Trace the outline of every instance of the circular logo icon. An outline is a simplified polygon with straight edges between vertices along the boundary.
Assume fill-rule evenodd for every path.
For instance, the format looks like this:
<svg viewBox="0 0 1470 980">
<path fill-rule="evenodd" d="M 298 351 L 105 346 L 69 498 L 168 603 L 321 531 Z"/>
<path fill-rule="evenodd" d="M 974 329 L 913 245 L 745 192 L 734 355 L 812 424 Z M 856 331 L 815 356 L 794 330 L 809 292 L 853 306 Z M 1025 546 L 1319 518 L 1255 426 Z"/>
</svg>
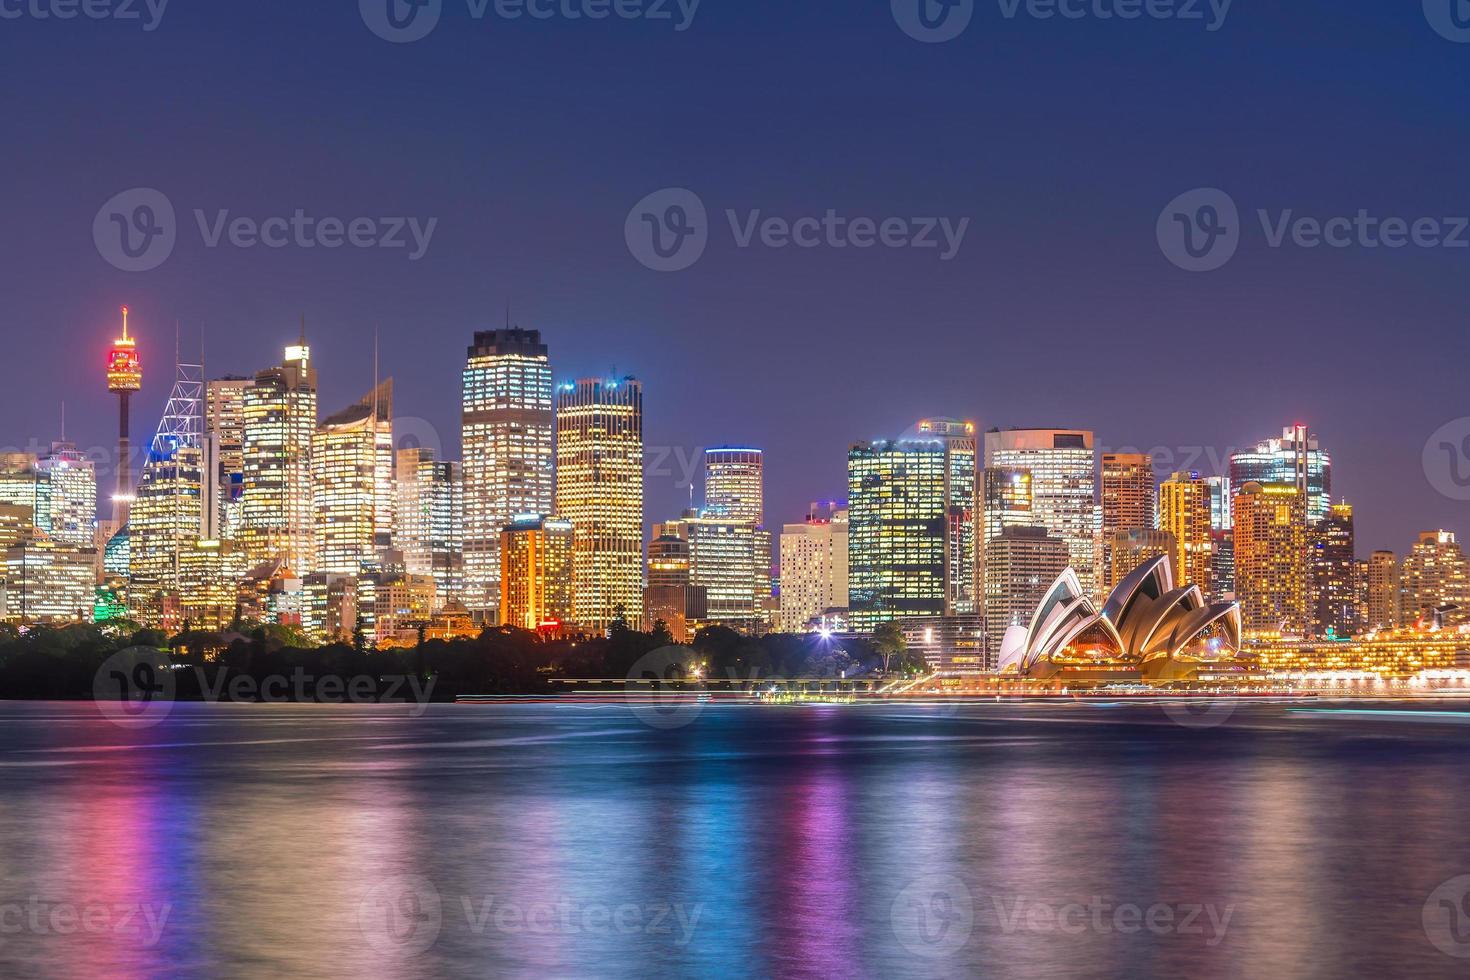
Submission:
<svg viewBox="0 0 1470 980">
<path fill-rule="evenodd" d="M 151 647 L 138 646 L 119 651 L 106 659 L 94 676 L 93 691 L 94 701 L 105 718 L 125 728 L 148 728 L 164 720 L 172 710 L 175 694 L 175 677 L 167 653 Z"/>
<path fill-rule="evenodd" d="M 1445 955 L 1461 959 L 1470 959 L 1470 875 L 1461 875 L 1444 882 L 1430 894 L 1422 910 L 1422 922 L 1425 934 L 1432 944 Z"/>
<path fill-rule="evenodd" d="M 974 10 L 974 0 L 891 0 L 893 16 L 901 29 L 910 37 L 923 43 L 940 43 L 952 40 L 964 33 L 973 18 Z"/>
<path fill-rule="evenodd" d="M 930 875 L 913 881 L 899 892 L 891 907 L 891 923 L 895 934 L 901 945 L 913 955 L 934 959 L 949 956 L 965 946 L 972 932 L 974 923 L 974 908 L 971 893 L 963 881 L 953 875 Z"/>
<path fill-rule="evenodd" d="M 393 420 L 393 433 L 395 450 L 412 449 L 421 449 L 432 453 L 434 459 L 442 461 L 446 458 L 443 454 L 443 443 L 438 429 L 431 421 L 422 418 L 401 416 Z"/>
<path fill-rule="evenodd" d="M 442 14 L 442 0 L 359 0 L 360 13 L 365 24 L 373 33 L 384 40 L 394 43 L 411 43 L 422 39 L 434 30 Z"/>
<path fill-rule="evenodd" d="M 685 667 L 690 650 L 676 646 L 666 646 L 650 652 L 635 662 L 628 674 L 624 697 L 636 718 L 651 727 L 659 729 L 676 729 L 692 723 L 703 710 L 702 697 L 708 692 L 701 677 L 691 674 Z"/>
<path fill-rule="evenodd" d="M 1231 260 L 1240 244 L 1241 230 L 1238 208 L 1232 198 L 1221 189 L 1204 188 L 1191 191 L 1176 197 L 1160 214 L 1155 228 L 1158 244 L 1166 257 L 1176 266 L 1189 272 L 1207 272 L 1221 268 Z"/>
<path fill-rule="evenodd" d="M 658 272 L 675 272 L 689 268 L 701 258 L 709 242 L 709 226 L 706 209 L 701 199 L 692 191 L 681 188 L 668 188 L 645 196 L 630 212 L 625 223 L 625 240 L 632 255 L 645 267 Z"/>
<path fill-rule="evenodd" d="M 103 205 L 94 218 L 93 233 L 94 243 L 101 257 L 116 268 L 128 272 L 144 272 L 157 268 L 169 258 L 176 244 L 177 226 L 174 208 L 166 195 L 153 188 L 134 188 L 114 196 Z"/>
<path fill-rule="evenodd" d="M 1470 43 L 1470 3 L 1465 0 L 1422 0 L 1425 17 L 1433 29 L 1448 40 L 1459 43 Z"/>
<path fill-rule="evenodd" d="M 1173 721 L 1182 727 L 1200 730 L 1213 728 L 1225 724 L 1235 713 L 1239 704 L 1238 699 L 1226 697 L 1218 698 L 1205 698 L 1187 698 L 1176 701 L 1167 701 L 1163 703 L 1163 711 Z"/>
<path fill-rule="evenodd" d="M 1447 423 L 1431 435 L 1424 448 L 1422 457 L 1423 469 L 1430 485 L 1443 496 L 1456 501 L 1470 501 L 1470 416 Z"/>
<path fill-rule="evenodd" d="M 359 904 L 358 923 L 360 931 L 372 947 L 380 952 L 420 954 L 431 948 L 437 940 L 443 924 L 442 903 L 438 890 L 430 880 L 422 876 L 399 876 L 384 881 L 372 888 Z"/>
</svg>

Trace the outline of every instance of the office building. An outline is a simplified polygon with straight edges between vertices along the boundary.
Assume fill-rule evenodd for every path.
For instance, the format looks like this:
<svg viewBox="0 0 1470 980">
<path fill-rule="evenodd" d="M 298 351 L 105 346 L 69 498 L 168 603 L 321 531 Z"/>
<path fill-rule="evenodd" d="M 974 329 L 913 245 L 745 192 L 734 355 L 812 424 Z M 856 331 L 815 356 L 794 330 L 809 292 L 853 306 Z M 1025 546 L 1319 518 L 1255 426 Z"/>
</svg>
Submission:
<svg viewBox="0 0 1470 980">
<path fill-rule="evenodd" d="M 1309 529 L 1309 553 L 1310 597 L 1313 609 L 1312 634 L 1317 637 L 1353 637 L 1362 630 L 1358 565 L 1355 552 L 1355 531 L 1352 505 L 1342 502 L 1331 506 L 1327 517 Z"/>
<path fill-rule="evenodd" d="M 1067 542 L 1050 535 L 1045 527 L 1007 527 L 987 545 L 986 559 L 985 633 L 986 671 L 997 669 L 1000 650 L 1007 630 L 1013 626 L 1026 627 L 1051 586 L 1067 569 L 1072 552 Z"/>
<path fill-rule="evenodd" d="M 1194 472 L 1175 472 L 1160 487 L 1160 528 L 1174 538 L 1173 574 L 1182 585 L 1197 585 L 1206 595 L 1213 594 L 1214 546 L 1211 485 Z"/>
<path fill-rule="evenodd" d="M 1404 627 L 1433 622 L 1436 611 L 1449 606 L 1470 609 L 1470 566 L 1452 531 L 1439 530 L 1422 533 L 1416 543 L 1405 557 L 1399 569 L 1401 590 L 1400 621 Z"/>
<path fill-rule="evenodd" d="M 417 447 L 398 450 L 396 463 L 397 493 L 395 547 L 402 552 L 405 570 L 411 575 L 426 575 L 435 579 L 437 595 L 441 608 L 459 601 L 464 592 L 462 471 L 458 462 L 440 460 L 431 448 Z"/>
<path fill-rule="evenodd" d="M 1237 598 L 1241 607 L 1243 628 L 1248 635 L 1262 637 L 1274 636 L 1303 637 L 1309 628 L 1307 545 L 1306 495 L 1293 485 L 1251 483 L 1242 486 L 1235 495 L 1233 511 Z"/>
<path fill-rule="evenodd" d="M 315 567 L 315 526 L 311 450 L 318 424 L 317 374 L 303 333 L 300 343 L 287 348 L 283 365 L 259 373 L 244 394 L 243 463 L 240 536 L 252 565 L 282 560 L 297 577 L 311 573 Z"/>
<path fill-rule="evenodd" d="M 1297 487 L 1306 499 L 1306 517 L 1310 525 L 1326 518 L 1331 505 L 1332 467 L 1330 454 L 1320 448 L 1317 437 L 1303 424 L 1284 429 L 1282 438 L 1265 440 L 1252 449 L 1232 454 L 1230 466 L 1230 484 L 1233 493 L 1238 495 L 1246 484 L 1255 483 L 1265 486 L 1282 485 Z"/>
<path fill-rule="evenodd" d="M 501 573 L 500 624 L 527 630 L 537 630 L 546 627 L 561 631 L 573 626 L 573 578 L 574 531 L 571 522 L 538 516 L 527 515 L 518 518 L 502 531 L 500 565 Z"/>
<path fill-rule="evenodd" d="M 1374 551 L 1368 560 L 1367 581 L 1367 629 L 1380 631 L 1396 629 L 1399 625 L 1401 600 L 1399 564 L 1394 551 Z"/>
<path fill-rule="evenodd" d="M 314 526 L 314 570 L 319 573 L 357 575 L 384 569 L 384 554 L 391 550 L 395 503 L 393 432 L 393 387 L 391 379 L 380 384 L 358 402 L 321 422 L 314 436 L 311 450 Z"/>
<path fill-rule="evenodd" d="M 835 508 L 829 518 L 818 517 L 815 508 L 804 523 L 784 525 L 780 540 L 780 572 L 781 580 L 779 625 L 783 632 L 796 633 L 803 632 L 826 612 L 848 609 L 848 556 L 849 538 L 848 510 Z"/>
<path fill-rule="evenodd" d="M 705 450 L 705 515 L 732 521 L 742 521 L 757 525 L 763 524 L 763 450 L 748 448 L 723 447 Z"/>
<path fill-rule="evenodd" d="M 1072 429 L 1014 429 L 992 430 L 985 435 L 985 468 L 1030 473 L 1031 515 L 1026 526 L 1044 527 L 1050 535 L 1066 543 L 1070 556 L 1070 563 L 1087 593 L 1098 594 L 1101 575 L 1097 572 L 1095 546 L 1101 520 L 1097 501 L 1097 465 L 1091 431 Z"/>
</svg>

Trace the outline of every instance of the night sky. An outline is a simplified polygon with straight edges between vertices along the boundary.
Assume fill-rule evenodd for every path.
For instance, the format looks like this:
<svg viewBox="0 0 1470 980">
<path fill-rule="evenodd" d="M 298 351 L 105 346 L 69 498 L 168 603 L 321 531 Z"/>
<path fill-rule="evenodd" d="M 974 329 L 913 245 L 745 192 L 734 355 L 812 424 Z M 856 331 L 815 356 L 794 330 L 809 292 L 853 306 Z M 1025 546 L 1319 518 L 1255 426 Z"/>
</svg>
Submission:
<svg viewBox="0 0 1470 980">
<path fill-rule="evenodd" d="M 767 448 L 767 523 L 800 519 L 808 501 L 844 495 L 847 444 L 897 434 L 925 414 L 973 418 L 983 426 L 1090 426 L 1102 447 L 1156 449 L 1200 469 L 1298 419 L 1311 423 L 1335 458 L 1335 489 L 1358 505 L 1359 550 L 1405 549 L 1419 529 L 1442 526 L 1470 534 L 1470 505 L 1436 493 L 1420 460 L 1430 433 L 1470 412 L 1465 379 L 1470 249 L 1269 248 L 1254 211 L 1443 218 L 1469 214 L 1470 134 L 1465 115 L 1470 49 L 1432 30 L 1418 0 L 1237 0 L 1220 31 L 1198 21 L 1006 18 L 999 0 L 978 0 L 969 30 L 948 43 L 922 44 L 901 32 L 886 0 L 704 0 L 687 31 L 673 21 L 470 18 L 464 0 L 446 0 L 442 22 L 422 41 L 396 45 L 373 35 L 352 0 L 172 1 L 153 32 L 137 21 L 0 19 L 5 228 L 0 244 L 8 349 L 0 444 L 55 439 L 66 401 L 69 437 L 84 447 L 113 445 L 115 410 L 102 385 L 103 356 L 127 302 L 149 374 L 135 409 L 135 440 L 150 435 L 167 394 L 177 319 L 190 356 L 204 332 L 210 375 L 251 373 L 278 361 L 304 313 L 321 376 L 323 415 L 351 403 L 372 384 L 372 332 L 380 330 L 384 371 L 397 377 L 398 414 L 428 420 L 457 455 L 459 374 L 472 331 L 515 322 L 544 332 L 558 380 L 614 371 L 643 378 L 650 462 L 647 519 L 673 517 L 688 498 L 683 469 L 701 447 L 737 442 Z M 931 249 L 737 248 L 724 209 L 768 215 L 971 219 L 962 249 L 950 262 Z M 438 218 L 427 255 L 411 262 L 405 249 L 206 248 L 192 211 L 213 215 Z M 641 266 L 624 242 L 624 220 L 641 197 L 670 186 L 696 191 L 713 219 L 708 250 L 689 270 L 663 274 Z M 1169 263 L 1154 232 L 1170 199 L 1200 186 L 1227 190 L 1244 215 L 1240 251 L 1222 270 L 1191 274 Z M 105 262 L 92 238 L 93 219 L 108 198 L 136 186 L 160 189 L 178 210 L 177 248 L 158 269 L 129 274 Z"/>
</svg>

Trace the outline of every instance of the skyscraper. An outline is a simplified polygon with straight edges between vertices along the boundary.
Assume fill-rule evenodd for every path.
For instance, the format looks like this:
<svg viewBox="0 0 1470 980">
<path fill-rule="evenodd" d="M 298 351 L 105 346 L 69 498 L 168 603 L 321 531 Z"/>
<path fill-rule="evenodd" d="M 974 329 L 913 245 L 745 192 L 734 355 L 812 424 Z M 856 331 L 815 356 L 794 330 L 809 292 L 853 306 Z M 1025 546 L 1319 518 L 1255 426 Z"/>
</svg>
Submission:
<svg viewBox="0 0 1470 980">
<path fill-rule="evenodd" d="M 1179 558 L 1176 540 L 1172 534 L 1166 531 L 1150 529 L 1116 531 L 1110 540 L 1109 552 L 1112 566 L 1109 570 L 1109 580 L 1118 584 L 1136 569 L 1156 557 L 1167 556 L 1171 559 L 1171 568 L 1177 566 Z M 1178 582 L 1178 573 L 1174 578 Z"/>
<path fill-rule="evenodd" d="M 1015 429 L 987 431 L 985 439 L 985 468 L 1030 473 L 1031 515 L 1026 524 L 1043 528 L 1067 545 L 1071 567 L 1076 571 L 1086 593 L 1099 593 L 1100 576 L 1095 568 L 1095 537 L 1101 526 L 1097 502 L 1097 466 L 1091 431 L 1072 429 Z"/>
<path fill-rule="evenodd" d="M 216 501 L 218 537 L 226 541 L 239 537 L 241 528 L 244 470 L 245 397 L 255 380 L 231 376 L 209 381 L 205 388 L 205 436 L 213 442 L 216 461 L 218 492 Z"/>
<path fill-rule="evenodd" d="M 705 511 L 707 516 L 747 522 L 757 526 L 763 524 L 763 451 L 759 449 L 725 447 L 705 450 Z"/>
<path fill-rule="evenodd" d="M 650 629 L 659 622 L 663 622 L 675 643 L 687 643 L 693 638 L 694 632 L 708 617 L 707 593 L 704 589 L 692 585 L 690 579 L 690 546 L 688 540 L 678 535 L 676 527 L 663 534 L 658 527 L 649 545 L 644 620 L 646 627 Z"/>
<path fill-rule="evenodd" d="M 1101 472 L 1101 526 L 1098 574 L 1103 591 L 1111 591 L 1118 581 L 1113 578 L 1112 542 L 1119 532 L 1147 530 L 1158 527 L 1156 482 L 1151 455 L 1129 453 L 1109 453 L 1102 455 Z"/>
<path fill-rule="evenodd" d="M 1207 595 L 1213 594 L 1214 542 L 1212 523 L 1212 497 L 1210 484 L 1194 472 L 1176 472 L 1160 486 L 1160 528 L 1174 538 L 1174 575 L 1181 585 L 1197 585 Z"/>
<path fill-rule="evenodd" d="M 1351 637 L 1358 634 L 1362 627 L 1359 604 L 1358 571 L 1355 550 L 1355 532 L 1352 506 L 1345 502 L 1332 505 L 1326 518 L 1311 527 L 1309 534 L 1309 568 L 1313 620 L 1312 629 L 1315 636 Z"/>
<path fill-rule="evenodd" d="M 848 511 L 834 510 L 830 518 L 820 518 L 814 513 L 803 523 L 785 525 L 780 538 L 780 570 L 781 574 L 780 623 L 782 631 L 793 633 L 804 631 L 807 624 L 830 609 L 846 609 L 848 605 Z"/>
<path fill-rule="evenodd" d="M 496 608 L 501 591 L 499 569 L 501 532 L 517 514 L 552 514 L 555 496 L 553 386 L 548 350 L 537 330 L 509 329 L 475 332 L 463 374 L 462 419 L 465 605 L 482 615 Z"/>
<path fill-rule="evenodd" d="M 183 549 L 200 539 L 204 520 L 203 502 L 214 483 L 204 469 L 203 440 L 203 368 L 197 365 L 179 365 L 177 378 L 143 468 L 129 520 L 131 597 L 140 619 L 154 624 L 162 621 L 165 598 L 172 602 L 180 588 L 179 557 Z"/>
<path fill-rule="evenodd" d="M 1263 485 L 1277 484 L 1297 487 L 1306 497 L 1308 523 L 1315 523 L 1327 517 L 1331 503 L 1331 456 L 1320 448 L 1317 437 L 1310 433 L 1307 426 L 1301 424 L 1284 429 L 1281 439 L 1268 439 L 1258 444 L 1254 449 L 1232 454 L 1230 466 L 1230 484 L 1235 495 L 1247 484 L 1253 482 Z"/>
<path fill-rule="evenodd" d="M 655 540 L 673 537 L 681 539 L 688 545 L 689 584 L 704 591 L 706 615 L 695 626 L 716 624 L 747 633 L 759 632 L 763 623 L 762 610 L 758 607 L 760 550 L 755 525 L 748 521 L 736 520 L 689 511 L 680 519 L 655 525 L 653 531 Z"/>
<path fill-rule="evenodd" d="M 1051 585 L 1068 569 L 1072 553 L 1066 542 L 1049 534 L 1044 527 L 1009 526 L 987 544 L 986 564 L 985 630 L 986 670 L 995 671 L 1004 636 L 1009 626 L 1027 626 Z"/>
<path fill-rule="evenodd" d="M 286 348 L 284 365 L 258 373 L 244 396 L 243 459 L 241 537 L 251 564 L 282 560 L 298 578 L 314 572 L 314 527 L 311 450 L 318 419 L 317 374 L 303 333 L 300 343 Z"/>
<path fill-rule="evenodd" d="M 1400 580 L 1398 559 L 1393 551 L 1376 551 L 1370 556 L 1367 575 L 1367 627 L 1372 630 L 1389 630 L 1397 628 L 1400 622 Z"/>
<path fill-rule="evenodd" d="M 98 497 L 96 474 L 93 461 L 76 449 L 75 444 L 54 443 L 48 453 L 36 462 L 37 475 L 46 485 L 44 513 L 37 514 L 37 525 L 59 542 L 73 547 L 89 549 L 94 547 Z"/>
<path fill-rule="evenodd" d="M 435 580 L 438 608 L 460 601 L 464 591 L 463 570 L 462 486 L 460 463 L 438 460 L 434 450 L 425 447 L 404 448 L 397 452 L 397 494 L 395 547 L 403 553 L 405 570 L 411 575 L 430 576 Z"/>
<path fill-rule="evenodd" d="M 354 575 L 382 570 L 381 555 L 392 547 L 393 510 L 396 503 L 393 480 L 393 388 L 391 378 L 377 386 L 360 401 L 323 421 L 313 436 L 312 452 L 315 572 Z"/>
<path fill-rule="evenodd" d="M 881 623 L 900 618 L 973 614 L 976 608 L 976 446 L 971 424 L 940 419 L 921 421 L 898 440 L 856 443 L 849 452 L 849 620 L 852 630 L 869 633 Z"/>
<path fill-rule="evenodd" d="M 557 399 L 555 513 L 559 519 L 570 520 L 574 527 L 573 594 L 574 622 L 584 630 L 599 634 L 620 618 L 635 627 L 641 622 L 643 610 L 643 426 L 641 382 L 629 377 L 621 381 L 586 378 L 561 387 Z"/>
<path fill-rule="evenodd" d="M 1429 625 L 1434 622 L 1436 611 L 1448 606 L 1459 606 L 1462 614 L 1470 605 L 1470 565 L 1453 532 L 1439 530 L 1420 533 L 1420 537 L 1400 566 L 1401 597 L 1400 622 L 1404 625 L 1422 624 Z"/>
<path fill-rule="evenodd" d="M 500 565 L 501 571 L 500 624 L 528 630 L 537 630 L 544 625 L 555 624 L 559 629 L 569 626 L 572 615 L 572 567 L 574 551 L 574 526 L 568 521 L 528 515 L 517 519 L 502 531 Z"/>
<path fill-rule="evenodd" d="M 1247 633 L 1262 636 L 1280 635 L 1298 637 L 1305 635 L 1309 622 L 1308 596 L 1306 496 L 1295 485 L 1267 485 L 1251 482 L 1238 489 L 1233 509 L 1237 597 L 1241 605 L 1243 628 Z"/>
</svg>

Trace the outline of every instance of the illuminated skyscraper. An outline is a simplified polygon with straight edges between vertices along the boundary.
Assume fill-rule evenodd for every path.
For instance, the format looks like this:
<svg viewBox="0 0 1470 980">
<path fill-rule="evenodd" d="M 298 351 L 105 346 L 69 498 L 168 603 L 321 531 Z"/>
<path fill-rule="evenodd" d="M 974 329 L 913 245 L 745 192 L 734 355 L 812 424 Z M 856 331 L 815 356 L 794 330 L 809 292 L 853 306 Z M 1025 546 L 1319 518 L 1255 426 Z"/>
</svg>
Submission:
<svg viewBox="0 0 1470 980">
<path fill-rule="evenodd" d="M 1317 437 L 1311 434 L 1305 425 L 1284 428 L 1282 438 L 1264 440 L 1252 450 L 1232 454 L 1230 468 L 1230 483 L 1233 493 L 1238 494 L 1245 485 L 1253 482 L 1265 485 L 1277 484 L 1297 487 L 1306 497 L 1308 523 L 1315 523 L 1327 517 L 1331 503 L 1331 456 L 1320 448 Z"/>
<path fill-rule="evenodd" d="M 32 528 L 21 540 L 4 549 L 4 584 L 0 591 L 0 619 L 17 624 L 49 623 L 60 624 L 91 621 L 96 596 L 95 557 L 91 549 L 75 548 L 56 541 L 41 531 Z"/>
<path fill-rule="evenodd" d="M 1156 480 L 1151 456 L 1144 454 L 1120 453 L 1104 453 L 1101 459 L 1101 564 L 1099 573 L 1104 591 L 1111 591 L 1119 582 L 1112 577 L 1111 543 L 1118 532 L 1154 529 L 1158 526 Z"/>
<path fill-rule="evenodd" d="M 1135 570 L 1150 560 L 1162 556 L 1168 556 L 1171 561 L 1171 570 L 1178 561 L 1178 551 L 1174 535 L 1166 531 L 1150 529 L 1116 531 L 1108 543 L 1111 563 L 1110 580 L 1120 583 Z M 1179 580 L 1176 572 L 1175 581 Z"/>
<path fill-rule="evenodd" d="M 36 469 L 39 479 L 46 484 L 46 512 L 37 515 L 37 524 L 54 539 L 63 544 L 85 549 L 94 549 L 98 496 L 96 474 L 93 461 L 69 443 L 55 443 L 47 455 L 37 460 Z"/>
<path fill-rule="evenodd" d="M 227 377 L 207 382 L 205 393 L 205 438 L 214 441 L 218 489 L 215 505 L 218 515 L 216 527 L 220 539 L 233 540 L 239 536 L 242 522 L 244 467 L 245 405 L 246 392 L 254 386 L 254 379 Z"/>
<path fill-rule="evenodd" d="M 644 620 L 646 628 L 652 629 L 657 622 L 663 622 L 675 643 L 687 643 L 694 637 L 694 632 L 708 617 L 707 592 L 690 584 L 690 546 L 687 540 L 676 533 L 660 533 L 662 529 L 656 525 L 654 538 L 649 545 Z"/>
<path fill-rule="evenodd" d="M 574 527 L 573 620 L 581 629 L 600 634 L 621 617 L 631 626 L 638 627 L 643 615 L 643 396 L 641 382 L 628 377 L 621 381 L 586 379 L 561 386 L 557 400 L 555 513 L 558 518 L 571 521 Z"/>
<path fill-rule="evenodd" d="M 122 336 L 116 340 L 108 358 L 107 375 L 108 390 L 119 397 L 119 438 L 117 462 L 117 480 L 113 500 L 113 521 L 120 527 L 128 522 L 131 499 L 134 492 L 131 467 L 130 422 L 130 398 L 133 393 L 142 390 L 142 366 L 135 340 L 128 333 L 128 309 L 125 305 L 122 309 Z"/>
<path fill-rule="evenodd" d="M 985 613 L 986 635 L 986 670 L 994 671 L 1006 630 L 1012 626 L 1027 626 L 1050 587 L 1067 570 L 1072 553 L 1066 542 L 1049 534 L 1045 528 L 1009 526 L 987 544 Z"/>
<path fill-rule="evenodd" d="M 849 451 L 849 626 L 856 632 L 870 632 L 883 622 L 914 617 L 973 614 L 977 606 L 976 446 L 972 424 L 941 419 L 922 421 L 898 440 L 857 443 Z"/>
<path fill-rule="evenodd" d="M 395 547 L 403 553 L 405 569 L 409 574 L 434 577 L 439 608 L 459 601 L 464 591 L 461 467 L 458 462 L 438 460 L 432 448 L 399 449 L 397 456 L 397 494 Z"/>
<path fill-rule="evenodd" d="M 283 366 L 257 373 L 254 384 L 245 391 L 244 409 L 241 537 L 252 565 L 279 560 L 298 578 L 314 571 L 314 527 L 311 452 L 318 416 L 317 373 L 303 335 L 301 343 L 287 348 Z"/>
<path fill-rule="evenodd" d="M 1101 577 L 1096 568 L 1095 537 L 1100 528 L 1100 515 L 1097 503 L 1097 464 L 1091 431 L 1068 429 L 1013 429 L 987 431 L 985 439 L 985 467 L 1002 471 L 1023 471 L 1030 474 L 1031 516 L 1026 524 L 1041 527 L 1068 545 L 1071 567 L 1075 570 L 1085 592 L 1097 595 Z"/>
<path fill-rule="evenodd" d="M 574 550 L 574 532 L 571 522 L 530 515 L 517 519 L 502 531 L 500 565 L 501 571 L 500 624 L 528 630 L 554 626 L 558 630 L 570 626 L 573 613 L 572 570 Z"/>
<path fill-rule="evenodd" d="M 1304 636 L 1309 624 L 1308 594 L 1306 498 L 1295 485 L 1264 485 L 1252 482 L 1241 487 L 1236 495 L 1233 510 L 1236 575 L 1236 594 L 1241 606 L 1244 631 L 1259 636 Z"/>
<path fill-rule="evenodd" d="M 395 494 L 393 478 L 393 383 L 389 378 L 366 395 L 362 400 L 322 422 L 313 439 L 311 455 L 315 527 L 315 570 L 319 573 L 357 575 L 382 569 L 381 555 L 391 548 Z"/>
<path fill-rule="evenodd" d="M 1448 606 L 1459 606 L 1462 615 L 1470 606 L 1470 565 L 1452 531 L 1439 530 L 1421 533 L 1420 537 L 1400 566 L 1401 597 L 1400 620 L 1403 625 L 1433 624 L 1436 611 Z"/>
<path fill-rule="evenodd" d="M 1311 527 L 1309 534 L 1309 557 L 1310 597 L 1313 610 L 1313 632 L 1315 636 L 1353 637 L 1362 630 L 1361 611 L 1359 607 L 1358 569 L 1356 559 L 1353 507 L 1345 502 L 1332 505 L 1326 518 Z"/>
<path fill-rule="evenodd" d="M 1175 580 L 1182 585 L 1197 585 L 1207 596 L 1214 593 L 1214 536 L 1212 524 L 1212 497 L 1210 484 L 1195 472 L 1176 472 L 1160 486 L 1160 528 L 1173 537 L 1175 546 L 1174 559 Z"/>
<path fill-rule="evenodd" d="M 176 604 L 180 585 L 179 558 L 184 548 L 200 540 L 204 525 L 203 502 L 214 482 L 205 471 L 203 443 L 203 379 L 201 366 L 182 364 L 143 468 L 129 519 L 131 598 L 139 619 L 158 625 L 169 602 Z"/>
<path fill-rule="evenodd" d="M 1391 551 L 1374 551 L 1369 560 L 1367 590 L 1367 627 L 1371 630 L 1390 630 L 1398 627 L 1400 620 L 1400 577 L 1397 556 Z"/>
<path fill-rule="evenodd" d="M 780 540 L 781 593 L 780 598 L 780 625 L 783 632 L 802 633 L 808 624 L 830 609 L 846 609 L 848 605 L 848 511 L 836 510 L 829 519 L 818 518 L 814 512 L 804 523 L 784 525 Z"/>
<path fill-rule="evenodd" d="M 758 449 L 724 447 L 706 450 L 705 516 L 717 517 L 759 525 L 763 523 L 763 451 Z"/>
<path fill-rule="evenodd" d="M 481 615 L 496 608 L 500 594 L 499 568 L 501 532 L 519 514 L 550 514 L 554 503 L 554 428 L 552 371 L 547 348 L 536 330 L 508 329 L 475 333 L 463 374 L 462 419 L 465 605 Z"/>
<path fill-rule="evenodd" d="M 701 621 L 690 625 L 696 628 L 716 624 L 749 633 L 759 632 L 764 619 L 757 603 L 759 551 L 755 525 L 750 522 L 698 514 L 690 510 L 681 519 L 654 525 L 654 538 L 678 537 L 688 544 L 689 584 L 705 591 L 706 614 Z"/>
</svg>

